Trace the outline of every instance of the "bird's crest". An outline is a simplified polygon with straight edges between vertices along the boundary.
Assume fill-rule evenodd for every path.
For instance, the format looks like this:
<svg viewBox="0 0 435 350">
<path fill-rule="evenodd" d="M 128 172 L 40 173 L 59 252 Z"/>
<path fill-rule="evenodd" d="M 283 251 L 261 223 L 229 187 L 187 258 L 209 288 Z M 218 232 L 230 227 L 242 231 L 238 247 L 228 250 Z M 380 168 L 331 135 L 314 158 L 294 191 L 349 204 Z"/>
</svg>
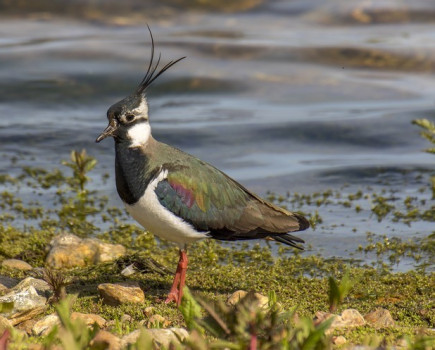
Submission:
<svg viewBox="0 0 435 350">
<path fill-rule="evenodd" d="M 157 61 L 154 66 L 154 56 L 155 46 L 153 36 L 150 27 L 147 25 L 150 34 L 152 47 L 151 48 L 151 56 L 146 74 L 140 83 L 137 89 L 137 94 L 144 94 L 147 88 L 162 74 L 171 67 L 177 63 L 185 58 L 185 56 L 173 61 L 171 61 L 161 68 L 158 67 L 160 63 L 161 56 L 160 52 Z"/>
</svg>

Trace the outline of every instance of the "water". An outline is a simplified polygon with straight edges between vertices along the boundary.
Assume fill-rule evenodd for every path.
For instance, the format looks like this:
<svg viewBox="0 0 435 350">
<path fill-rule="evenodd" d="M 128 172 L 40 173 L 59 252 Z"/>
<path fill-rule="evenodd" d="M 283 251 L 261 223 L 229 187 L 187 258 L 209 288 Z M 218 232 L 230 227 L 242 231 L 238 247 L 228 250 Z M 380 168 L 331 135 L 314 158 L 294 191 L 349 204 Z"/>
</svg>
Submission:
<svg viewBox="0 0 435 350">
<path fill-rule="evenodd" d="M 171 69 L 149 89 L 150 117 L 155 138 L 180 148 L 213 164 L 250 188 L 263 195 L 269 190 L 279 193 L 294 192 L 311 193 L 328 189 L 339 190 L 345 195 L 370 186 L 376 190 L 384 188 L 397 191 L 400 199 L 410 195 L 429 199 L 431 194 L 417 191 L 428 182 L 428 173 L 433 170 L 434 157 L 420 151 L 429 145 L 418 136 L 418 129 L 410 123 L 415 118 L 434 118 L 435 22 L 435 6 L 429 1 L 417 1 L 406 5 L 392 1 L 370 3 L 359 1 L 311 1 L 243 2 L 248 11 L 231 8 L 231 13 L 219 11 L 174 10 L 173 3 L 157 6 L 153 18 L 146 17 L 148 12 L 135 10 L 133 0 L 121 10 L 116 2 L 96 9 L 84 2 L 77 3 L 77 10 L 66 16 L 61 10 L 41 1 L 41 8 L 9 8 L 1 2 L 0 39 L 0 168 L 2 173 L 15 173 L 23 163 L 11 168 L 10 158 L 17 156 L 32 165 L 51 168 L 67 157 L 71 149 L 85 149 L 100 160 L 91 186 L 107 193 L 119 206 L 112 175 L 107 184 L 97 181 L 104 172 L 113 175 L 113 145 L 110 140 L 95 145 L 94 140 L 106 125 L 105 112 L 110 105 L 132 92 L 145 73 L 150 53 L 150 39 L 145 23 L 151 26 L 163 62 L 183 56 L 188 57 Z M 374 258 L 353 253 L 359 244 L 364 244 L 366 231 L 406 238 L 426 236 L 434 230 L 433 222 L 421 222 L 409 226 L 388 220 L 378 223 L 368 210 L 357 216 L 351 211 L 336 207 L 319 209 L 324 222 L 315 230 L 301 234 L 312 247 L 307 254 L 320 253 L 324 256 L 354 257 L 369 261 Z M 405 261 L 398 269 L 408 269 L 411 263 Z M 316 209 L 310 206 L 302 210 L 309 212 Z"/>
</svg>

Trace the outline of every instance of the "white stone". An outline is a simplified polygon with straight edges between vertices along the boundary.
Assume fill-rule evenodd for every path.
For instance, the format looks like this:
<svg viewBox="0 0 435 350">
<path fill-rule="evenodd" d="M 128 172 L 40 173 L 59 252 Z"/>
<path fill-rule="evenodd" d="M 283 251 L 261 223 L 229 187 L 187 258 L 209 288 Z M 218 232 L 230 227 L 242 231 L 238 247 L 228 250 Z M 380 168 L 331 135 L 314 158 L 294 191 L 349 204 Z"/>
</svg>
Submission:
<svg viewBox="0 0 435 350">
<path fill-rule="evenodd" d="M 0 298 L 0 303 L 5 302 L 13 302 L 14 304 L 13 310 L 10 312 L 5 314 L 6 317 L 20 312 L 26 311 L 46 305 L 46 298 L 38 295 L 36 290 L 33 286 L 29 286 L 24 288 L 20 291 L 12 291 L 5 295 Z"/>
<path fill-rule="evenodd" d="M 28 277 L 18 283 L 17 285 L 12 288 L 12 290 L 17 292 L 25 289 L 30 286 L 33 286 L 37 291 L 38 292 L 43 293 L 52 291 L 51 290 L 51 288 L 47 282 L 41 279 L 37 279 L 32 277 Z"/>
<path fill-rule="evenodd" d="M 121 341 L 122 347 L 126 347 L 130 344 L 134 344 L 138 339 L 141 331 L 147 332 L 145 333 L 152 338 L 154 343 L 159 347 L 168 348 L 171 342 L 178 344 L 183 340 L 189 335 L 186 329 L 182 328 L 176 328 L 158 329 L 160 328 L 152 329 L 147 329 L 143 328 L 134 331 L 131 333 L 123 337 Z"/>
<path fill-rule="evenodd" d="M 35 323 L 32 328 L 32 333 L 36 336 L 43 336 L 48 334 L 56 325 L 60 325 L 61 323 L 59 317 L 55 314 L 50 314 Z"/>
</svg>

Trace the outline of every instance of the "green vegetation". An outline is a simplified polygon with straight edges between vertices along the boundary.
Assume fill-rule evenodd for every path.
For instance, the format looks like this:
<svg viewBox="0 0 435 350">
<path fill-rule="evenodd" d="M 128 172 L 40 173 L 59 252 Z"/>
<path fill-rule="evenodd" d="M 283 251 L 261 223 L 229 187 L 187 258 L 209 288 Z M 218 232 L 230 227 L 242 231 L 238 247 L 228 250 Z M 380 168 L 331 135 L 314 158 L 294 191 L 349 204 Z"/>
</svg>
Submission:
<svg viewBox="0 0 435 350">
<path fill-rule="evenodd" d="M 144 310 L 151 305 L 155 313 L 165 317 L 171 327 L 188 327 L 192 335 L 180 348 L 195 349 L 245 349 L 253 344 L 262 349 L 326 349 L 332 346 L 329 336 L 324 335 L 327 323 L 316 324 L 312 322 L 315 312 L 333 310 L 337 314 L 348 308 L 355 308 L 363 315 L 380 307 L 388 309 L 398 327 L 377 329 L 369 325 L 332 331 L 331 336 L 344 335 L 349 343 L 391 346 L 406 341 L 413 349 L 428 349 L 433 339 L 435 320 L 435 277 L 432 271 L 435 253 L 435 232 L 408 240 L 367 231 L 365 246 L 355 247 L 355 254 L 376 254 L 375 267 L 368 266 L 355 259 L 324 258 L 313 254 L 306 254 L 271 242 L 261 245 L 257 243 L 221 244 L 215 241 L 203 241 L 189 247 L 190 262 L 187 281 L 189 288 L 180 310 L 162 302 L 171 284 L 171 271 L 179 256 L 173 245 L 158 240 L 131 223 L 122 209 L 110 206 L 107 198 L 87 188 L 89 171 L 96 165 L 95 160 L 83 152 L 72 152 L 71 162 L 63 163 L 73 170 L 71 176 L 58 169 L 50 170 L 26 167 L 16 176 L 1 176 L 0 258 L 21 258 L 36 267 L 44 267 L 48 243 L 59 232 L 69 232 L 84 237 L 94 236 L 111 243 L 122 243 L 128 250 L 128 255 L 113 262 L 59 272 L 44 269 L 41 276 L 53 287 L 54 295 L 46 314 L 57 312 L 64 326 L 43 337 L 28 337 L 17 331 L 12 332 L 11 349 L 26 348 L 29 343 L 43 344 L 47 350 L 54 344 L 64 344 L 65 349 L 86 349 L 96 331 L 69 319 L 69 310 L 97 314 L 114 321 L 108 330 L 120 336 L 139 328 L 151 316 Z M 317 223 L 316 230 L 323 229 L 322 213 L 329 209 L 345 210 L 354 217 L 370 215 L 380 221 L 400 222 L 409 225 L 416 222 L 433 222 L 435 215 L 432 203 L 412 198 L 399 198 L 387 190 L 376 193 L 368 188 L 351 194 L 330 190 L 319 193 L 281 196 L 269 194 L 269 199 L 295 210 L 312 211 L 311 221 Z M 98 296 L 97 284 L 118 281 L 137 280 L 146 294 L 144 305 L 126 304 L 116 307 L 103 304 Z M 255 291 L 270 296 L 269 308 L 261 309 L 249 297 L 233 308 L 224 303 L 235 290 Z M 393 272 L 393 267 L 403 259 L 412 260 L 418 268 L 405 272 Z M 22 278 L 26 273 L 0 267 L 0 275 Z M 119 271 L 133 263 L 139 272 L 129 277 L 122 276 Z M 150 339 L 143 333 L 134 348 L 140 349 L 150 347 Z M 124 313 L 132 317 L 130 322 L 120 322 Z M 26 197 L 27 189 L 35 191 L 30 198 Z M 65 300 L 65 294 L 77 296 Z M 42 198 L 44 205 L 38 202 L 34 198 Z"/>
<path fill-rule="evenodd" d="M 426 119 L 418 119 L 413 121 L 413 123 L 419 126 L 424 130 L 420 132 L 421 136 L 426 139 L 434 145 L 434 147 L 429 148 L 424 151 L 426 152 L 434 154 L 435 154 L 435 124 L 432 122 Z M 432 199 L 435 199 L 435 176 L 431 176 L 432 195 Z"/>
</svg>

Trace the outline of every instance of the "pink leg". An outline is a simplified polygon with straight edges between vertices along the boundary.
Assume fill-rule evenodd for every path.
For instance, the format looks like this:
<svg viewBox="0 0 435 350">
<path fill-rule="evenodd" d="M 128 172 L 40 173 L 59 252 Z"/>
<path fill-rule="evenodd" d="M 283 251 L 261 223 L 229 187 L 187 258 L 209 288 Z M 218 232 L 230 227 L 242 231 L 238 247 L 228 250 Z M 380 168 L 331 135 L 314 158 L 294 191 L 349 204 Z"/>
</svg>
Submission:
<svg viewBox="0 0 435 350">
<path fill-rule="evenodd" d="M 8 329 L 4 331 L 4 332 L 0 338 L 0 350 L 7 350 L 8 346 L 7 346 L 10 334 L 10 331 Z"/>
<path fill-rule="evenodd" d="M 180 257 L 177 268 L 173 283 L 165 303 L 170 303 L 168 302 L 174 301 L 178 306 L 180 305 L 184 287 L 185 283 L 186 274 L 188 263 L 187 252 L 184 250 L 180 250 Z"/>
</svg>

